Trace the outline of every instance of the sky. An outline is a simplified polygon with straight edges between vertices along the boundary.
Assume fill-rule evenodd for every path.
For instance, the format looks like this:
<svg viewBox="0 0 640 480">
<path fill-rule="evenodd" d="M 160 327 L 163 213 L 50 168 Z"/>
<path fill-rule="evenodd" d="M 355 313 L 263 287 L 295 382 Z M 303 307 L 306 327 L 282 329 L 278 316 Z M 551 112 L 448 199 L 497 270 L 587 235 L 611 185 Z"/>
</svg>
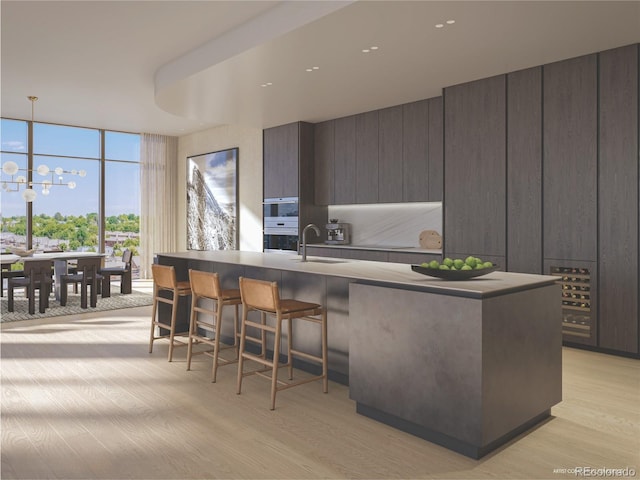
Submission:
<svg viewBox="0 0 640 480">
<path fill-rule="evenodd" d="M 81 215 L 98 212 L 100 176 L 100 139 L 99 130 L 35 123 L 34 128 L 34 169 L 43 164 L 53 171 L 57 166 L 68 172 L 86 170 L 86 177 L 64 172 L 61 176 L 49 173 L 45 177 L 33 172 L 33 182 L 51 181 L 65 185 L 51 187 L 48 195 L 42 195 L 42 185 L 34 185 L 37 196 L 33 203 L 33 215 L 45 214 L 52 216 L 58 212 L 64 215 Z M 139 191 L 139 165 L 107 160 L 105 171 L 105 216 L 134 213 L 140 215 Z M 27 136 L 27 122 L 2 119 L 0 133 L 1 151 L 1 162 L 14 161 L 22 168 L 26 168 Z M 105 132 L 105 157 L 109 159 L 139 162 L 140 135 L 116 132 Z M 20 194 L 25 187 L 21 187 L 20 192 L 7 192 L 1 189 L 0 206 L 1 213 L 4 217 L 26 215 L 25 202 Z M 2 181 L 11 180 L 10 176 L 2 172 Z M 71 181 L 77 186 L 71 190 L 66 185 Z M 23 170 L 15 175 L 27 175 Z M 10 184 L 11 189 L 15 189 L 16 185 Z"/>
</svg>

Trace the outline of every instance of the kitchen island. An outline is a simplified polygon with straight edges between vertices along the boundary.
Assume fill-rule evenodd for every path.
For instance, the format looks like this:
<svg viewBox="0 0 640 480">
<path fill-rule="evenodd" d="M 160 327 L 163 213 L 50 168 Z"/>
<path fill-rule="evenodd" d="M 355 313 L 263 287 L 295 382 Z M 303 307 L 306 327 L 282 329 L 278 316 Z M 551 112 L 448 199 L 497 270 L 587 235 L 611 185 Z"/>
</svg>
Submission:
<svg viewBox="0 0 640 480">
<path fill-rule="evenodd" d="M 452 282 L 417 274 L 406 264 L 312 257 L 303 263 L 297 255 L 232 251 L 202 252 L 158 253 L 158 263 L 174 265 L 179 279 L 187 279 L 189 268 L 219 272 L 224 288 L 236 287 L 239 276 L 278 281 L 282 296 L 323 303 L 328 309 L 330 378 L 348 384 L 358 412 L 474 458 L 483 456 L 549 416 L 551 407 L 561 401 L 561 297 L 555 277 L 499 272 L 465 281 Z M 304 330 L 302 325 L 294 340 L 304 349 L 320 348 L 314 329 Z M 186 307 L 181 315 L 184 328 L 187 321 Z"/>
</svg>

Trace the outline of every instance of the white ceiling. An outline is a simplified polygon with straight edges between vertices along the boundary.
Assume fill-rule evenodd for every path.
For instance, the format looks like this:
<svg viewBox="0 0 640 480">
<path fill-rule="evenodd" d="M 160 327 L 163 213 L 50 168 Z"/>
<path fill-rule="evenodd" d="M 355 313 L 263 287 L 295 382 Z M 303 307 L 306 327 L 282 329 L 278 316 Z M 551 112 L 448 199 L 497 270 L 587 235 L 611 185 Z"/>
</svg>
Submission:
<svg viewBox="0 0 640 480">
<path fill-rule="evenodd" d="M 440 95 L 443 87 L 624 45 L 640 42 L 640 1 L 468 1 L 359 1 L 355 2 L 205 1 L 1 1 L 1 116 L 28 119 L 32 115 L 27 95 L 36 95 L 35 120 L 126 131 L 181 135 L 221 124 L 240 124 L 262 128 L 299 120 L 315 122 Z M 456 23 L 437 30 L 433 25 L 451 19 Z M 375 45 L 379 50 L 364 54 L 361 49 Z M 304 69 L 315 66 L 320 68 L 310 73 Z"/>
</svg>

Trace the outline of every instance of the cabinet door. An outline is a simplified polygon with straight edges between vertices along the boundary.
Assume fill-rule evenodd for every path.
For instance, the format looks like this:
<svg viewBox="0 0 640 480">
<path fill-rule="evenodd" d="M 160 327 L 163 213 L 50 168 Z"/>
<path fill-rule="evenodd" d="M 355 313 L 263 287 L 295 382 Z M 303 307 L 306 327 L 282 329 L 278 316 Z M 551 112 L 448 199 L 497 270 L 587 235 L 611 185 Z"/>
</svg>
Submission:
<svg viewBox="0 0 640 480">
<path fill-rule="evenodd" d="M 315 124 L 314 145 L 315 202 L 317 205 L 328 205 L 334 203 L 334 120 L 331 120 Z"/>
<path fill-rule="evenodd" d="M 334 166 L 334 198 L 335 204 L 354 204 L 356 199 L 355 191 L 356 189 L 355 179 L 356 171 L 356 125 L 355 116 L 350 116 L 335 120 L 335 143 Z"/>
<path fill-rule="evenodd" d="M 508 91 L 507 108 L 507 271 L 538 274 L 542 273 L 542 93 L 542 67 L 538 67 L 512 73 L 507 76 Z"/>
<path fill-rule="evenodd" d="M 505 222 L 506 146 L 506 77 L 502 75 L 445 89 L 445 112 L 444 116 L 445 136 L 444 243 L 445 253 L 468 253 L 483 257 L 505 257 L 506 220 Z"/>
<path fill-rule="evenodd" d="M 403 201 L 428 201 L 428 99 L 403 105 Z"/>
<path fill-rule="evenodd" d="M 372 261 L 381 261 L 386 262 L 388 259 L 388 252 L 379 250 L 371 250 L 349 249 L 342 249 L 341 256 L 342 258 L 363 260 Z"/>
<path fill-rule="evenodd" d="M 381 203 L 398 203 L 403 201 L 403 176 L 402 163 L 403 127 L 403 106 L 396 106 L 380 110 L 378 118 L 379 122 L 379 156 L 378 160 L 379 170 L 378 201 Z"/>
<path fill-rule="evenodd" d="M 264 198 L 298 196 L 298 162 L 299 154 L 298 123 L 293 123 L 267 129 L 263 133 L 263 152 Z"/>
<path fill-rule="evenodd" d="M 443 177 L 444 171 L 444 162 L 443 111 L 443 97 L 436 97 L 428 100 L 428 196 L 427 200 L 433 202 L 439 202 L 443 200 L 443 187 L 444 181 Z"/>
<path fill-rule="evenodd" d="M 598 139 L 597 118 L 597 54 L 593 54 L 543 66 L 543 190 L 544 194 L 543 213 L 544 236 L 543 243 L 544 257 L 567 260 L 596 261 L 597 215 L 597 143 Z"/>
<path fill-rule="evenodd" d="M 356 203 L 378 203 L 378 139 L 379 135 L 378 124 L 378 111 L 356 115 Z"/>
<path fill-rule="evenodd" d="M 598 244 L 599 262 L 599 346 L 625 352 L 638 353 L 638 185 L 638 44 L 600 53 L 599 66 L 599 157 L 598 176 L 599 240 Z"/>
</svg>

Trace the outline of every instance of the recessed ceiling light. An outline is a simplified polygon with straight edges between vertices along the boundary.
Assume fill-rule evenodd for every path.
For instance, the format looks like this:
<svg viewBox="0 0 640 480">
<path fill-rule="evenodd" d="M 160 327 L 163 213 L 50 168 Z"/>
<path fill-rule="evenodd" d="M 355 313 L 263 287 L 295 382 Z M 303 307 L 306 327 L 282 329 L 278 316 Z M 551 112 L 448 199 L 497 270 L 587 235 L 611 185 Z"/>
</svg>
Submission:
<svg viewBox="0 0 640 480">
<path fill-rule="evenodd" d="M 272 82 L 269 82 L 265 85 L 270 86 L 272 85 Z"/>
<path fill-rule="evenodd" d="M 316 70 L 320 69 L 318 68 L 320 67 L 315 66 L 311 69 Z"/>
<path fill-rule="evenodd" d="M 444 26 L 444 24 L 436 24 L 435 27 L 438 28 L 443 28 Z"/>
<path fill-rule="evenodd" d="M 368 49 L 362 49 L 362 52 L 364 53 L 368 53 L 371 51 Z"/>
<path fill-rule="evenodd" d="M 307 68 L 306 70 L 307 72 L 311 72 L 314 70 L 311 68 Z"/>
<path fill-rule="evenodd" d="M 373 46 L 369 48 L 372 50 L 378 50 L 379 47 L 377 46 Z"/>
<path fill-rule="evenodd" d="M 455 23 L 455 20 L 447 20 L 446 23 L 450 25 Z"/>
</svg>

